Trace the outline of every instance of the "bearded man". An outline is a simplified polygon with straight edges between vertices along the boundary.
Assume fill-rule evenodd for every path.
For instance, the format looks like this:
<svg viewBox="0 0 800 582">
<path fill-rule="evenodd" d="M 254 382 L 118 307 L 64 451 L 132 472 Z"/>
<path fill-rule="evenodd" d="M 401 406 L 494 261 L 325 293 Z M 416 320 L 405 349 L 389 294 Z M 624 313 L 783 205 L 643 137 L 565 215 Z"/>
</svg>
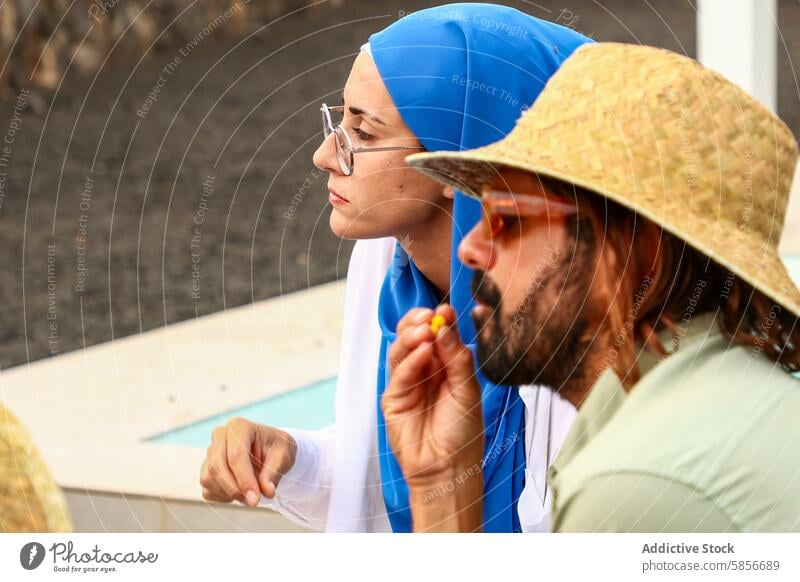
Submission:
<svg viewBox="0 0 800 582">
<path fill-rule="evenodd" d="M 800 384 L 793 375 L 800 367 L 800 293 L 789 278 L 777 250 L 799 147 L 788 128 L 743 90 L 692 60 L 658 48 L 608 43 L 580 47 L 554 75 L 539 98 L 506 139 L 478 150 L 412 155 L 408 163 L 460 190 L 482 198 L 485 218 L 461 242 L 460 259 L 476 271 L 474 319 L 478 330 L 477 366 L 493 381 L 505 385 L 544 383 L 579 408 L 578 417 L 549 472 L 554 531 L 800 531 Z M 392 377 L 382 403 L 391 443 L 410 488 L 414 531 L 477 531 L 481 522 L 481 470 L 488 455 L 503 455 L 503 444 L 485 442 L 472 354 L 460 342 L 452 308 L 444 304 L 435 310 L 450 323 L 435 334 L 430 328 L 433 310 L 414 309 L 398 324 L 398 338 L 391 348 Z"/>
</svg>

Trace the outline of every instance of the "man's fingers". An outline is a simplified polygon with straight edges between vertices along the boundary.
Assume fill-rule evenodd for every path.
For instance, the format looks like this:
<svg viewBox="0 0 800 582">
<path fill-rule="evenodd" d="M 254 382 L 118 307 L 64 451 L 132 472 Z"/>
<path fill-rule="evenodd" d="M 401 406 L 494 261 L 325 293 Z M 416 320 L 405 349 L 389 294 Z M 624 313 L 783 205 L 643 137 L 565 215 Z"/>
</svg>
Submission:
<svg viewBox="0 0 800 582">
<path fill-rule="evenodd" d="M 256 506 L 260 496 L 258 483 L 256 479 L 251 452 L 254 435 L 253 427 L 249 422 L 239 419 L 235 419 L 228 424 L 227 453 L 228 464 L 233 474 L 239 490 L 248 506 Z"/>
<path fill-rule="evenodd" d="M 418 307 L 410 310 L 402 317 L 397 326 L 396 332 L 398 335 L 403 331 L 409 327 L 418 325 L 422 323 L 429 323 L 433 315 L 433 310 L 428 308 Z"/>
<path fill-rule="evenodd" d="M 393 371 L 382 401 L 384 412 L 389 408 L 391 412 L 399 412 L 415 406 L 418 400 L 412 393 L 422 388 L 421 384 L 428 376 L 428 369 L 433 357 L 433 345 L 429 342 L 423 342 L 408 355 Z"/>
<path fill-rule="evenodd" d="M 434 345 L 433 354 L 431 359 L 431 363 L 427 370 L 426 369 L 427 374 L 425 378 L 426 382 L 432 386 L 440 386 L 447 378 L 447 373 L 441 362 L 436 354 L 435 346 Z"/>
<path fill-rule="evenodd" d="M 428 323 L 424 323 L 415 326 L 407 327 L 400 333 L 395 341 L 389 349 L 389 367 L 391 371 L 401 362 L 406 358 L 408 354 L 424 341 L 433 341 L 433 336 Z"/>
<path fill-rule="evenodd" d="M 431 321 L 435 313 L 444 314 L 447 321 L 455 321 L 455 311 L 447 304 L 437 307 L 436 311 L 426 308 L 415 308 L 411 310 L 402 318 L 397 327 L 397 338 L 390 348 L 388 355 L 389 359 L 389 367 L 392 371 L 408 354 L 424 341 L 433 341 L 434 333 L 431 329 Z"/>
<path fill-rule="evenodd" d="M 410 352 L 408 356 L 397 366 L 390 382 L 399 385 L 416 384 L 423 380 L 427 374 L 427 369 L 433 360 L 434 354 L 433 347 L 431 342 L 422 342 Z"/>
<path fill-rule="evenodd" d="M 453 387 L 457 388 L 474 379 L 475 370 L 472 354 L 469 350 L 461 341 L 457 328 L 454 324 L 450 324 L 440 330 L 435 341 L 435 354 L 441 362 Z"/>
<path fill-rule="evenodd" d="M 457 314 L 452 306 L 448 304 L 441 304 L 436 308 L 435 313 L 444 317 L 447 323 L 451 325 L 455 323 L 457 318 Z"/>
<path fill-rule="evenodd" d="M 480 385 L 475 374 L 475 367 L 472 352 L 462 343 L 455 325 L 448 325 L 439 332 L 434 345 L 435 353 L 442 364 L 446 377 L 451 396 L 468 410 L 479 411 L 481 395 Z"/>
</svg>

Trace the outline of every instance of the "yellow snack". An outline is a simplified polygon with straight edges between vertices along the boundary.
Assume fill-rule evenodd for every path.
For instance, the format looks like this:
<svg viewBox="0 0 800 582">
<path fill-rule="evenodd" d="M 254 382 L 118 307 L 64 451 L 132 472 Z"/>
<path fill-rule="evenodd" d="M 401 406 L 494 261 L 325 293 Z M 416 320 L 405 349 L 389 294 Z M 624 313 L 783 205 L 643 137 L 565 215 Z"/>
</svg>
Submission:
<svg viewBox="0 0 800 582">
<path fill-rule="evenodd" d="M 433 316 L 431 323 L 431 332 L 436 335 L 440 328 L 444 326 L 447 322 L 444 316 L 440 315 L 441 314 L 437 314 Z"/>
</svg>

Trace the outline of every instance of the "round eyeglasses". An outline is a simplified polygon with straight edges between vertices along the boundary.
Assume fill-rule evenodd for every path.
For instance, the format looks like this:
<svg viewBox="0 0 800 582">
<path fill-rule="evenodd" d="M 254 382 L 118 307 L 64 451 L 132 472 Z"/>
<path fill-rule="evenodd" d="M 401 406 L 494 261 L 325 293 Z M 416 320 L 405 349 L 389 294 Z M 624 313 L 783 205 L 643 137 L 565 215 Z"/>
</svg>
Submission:
<svg viewBox="0 0 800 582">
<path fill-rule="evenodd" d="M 352 175 L 354 164 L 354 154 L 361 153 L 407 150 L 424 150 L 425 148 L 421 146 L 400 146 L 365 148 L 361 147 L 357 148 L 353 147 L 351 138 L 340 124 L 333 125 L 331 113 L 344 116 L 344 106 L 328 106 L 323 103 L 321 107 L 323 131 L 325 139 L 332 133 L 334 134 L 336 148 L 337 158 L 340 168 L 344 175 L 348 176 Z"/>
</svg>

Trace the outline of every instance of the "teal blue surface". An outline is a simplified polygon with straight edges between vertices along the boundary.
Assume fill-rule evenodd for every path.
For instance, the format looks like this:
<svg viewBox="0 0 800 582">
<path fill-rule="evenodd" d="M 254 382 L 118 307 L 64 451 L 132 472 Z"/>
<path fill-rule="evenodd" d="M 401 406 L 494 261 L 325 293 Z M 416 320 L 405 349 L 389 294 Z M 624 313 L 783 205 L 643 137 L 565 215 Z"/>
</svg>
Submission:
<svg viewBox="0 0 800 582">
<path fill-rule="evenodd" d="M 336 383 L 336 376 L 329 379 L 285 393 L 230 410 L 215 416 L 180 427 L 147 439 L 148 442 L 196 447 L 208 447 L 211 442 L 211 433 L 213 429 L 224 424 L 236 417 L 242 417 L 255 422 L 277 427 L 287 427 L 311 430 L 319 429 L 334 422 L 334 399 Z"/>
<path fill-rule="evenodd" d="M 150 442 L 198 447 L 207 447 L 210 443 L 212 430 L 235 417 L 243 417 L 258 423 L 279 427 L 288 427 L 311 430 L 319 429 L 334 422 L 334 401 L 336 377 L 329 379 L 225 412 L 207 419 L 183 426 L 147 439 Z M 800 256 L 784 256 L 783 259 L 793 280 L 800 286 Z"/>
</svg>

